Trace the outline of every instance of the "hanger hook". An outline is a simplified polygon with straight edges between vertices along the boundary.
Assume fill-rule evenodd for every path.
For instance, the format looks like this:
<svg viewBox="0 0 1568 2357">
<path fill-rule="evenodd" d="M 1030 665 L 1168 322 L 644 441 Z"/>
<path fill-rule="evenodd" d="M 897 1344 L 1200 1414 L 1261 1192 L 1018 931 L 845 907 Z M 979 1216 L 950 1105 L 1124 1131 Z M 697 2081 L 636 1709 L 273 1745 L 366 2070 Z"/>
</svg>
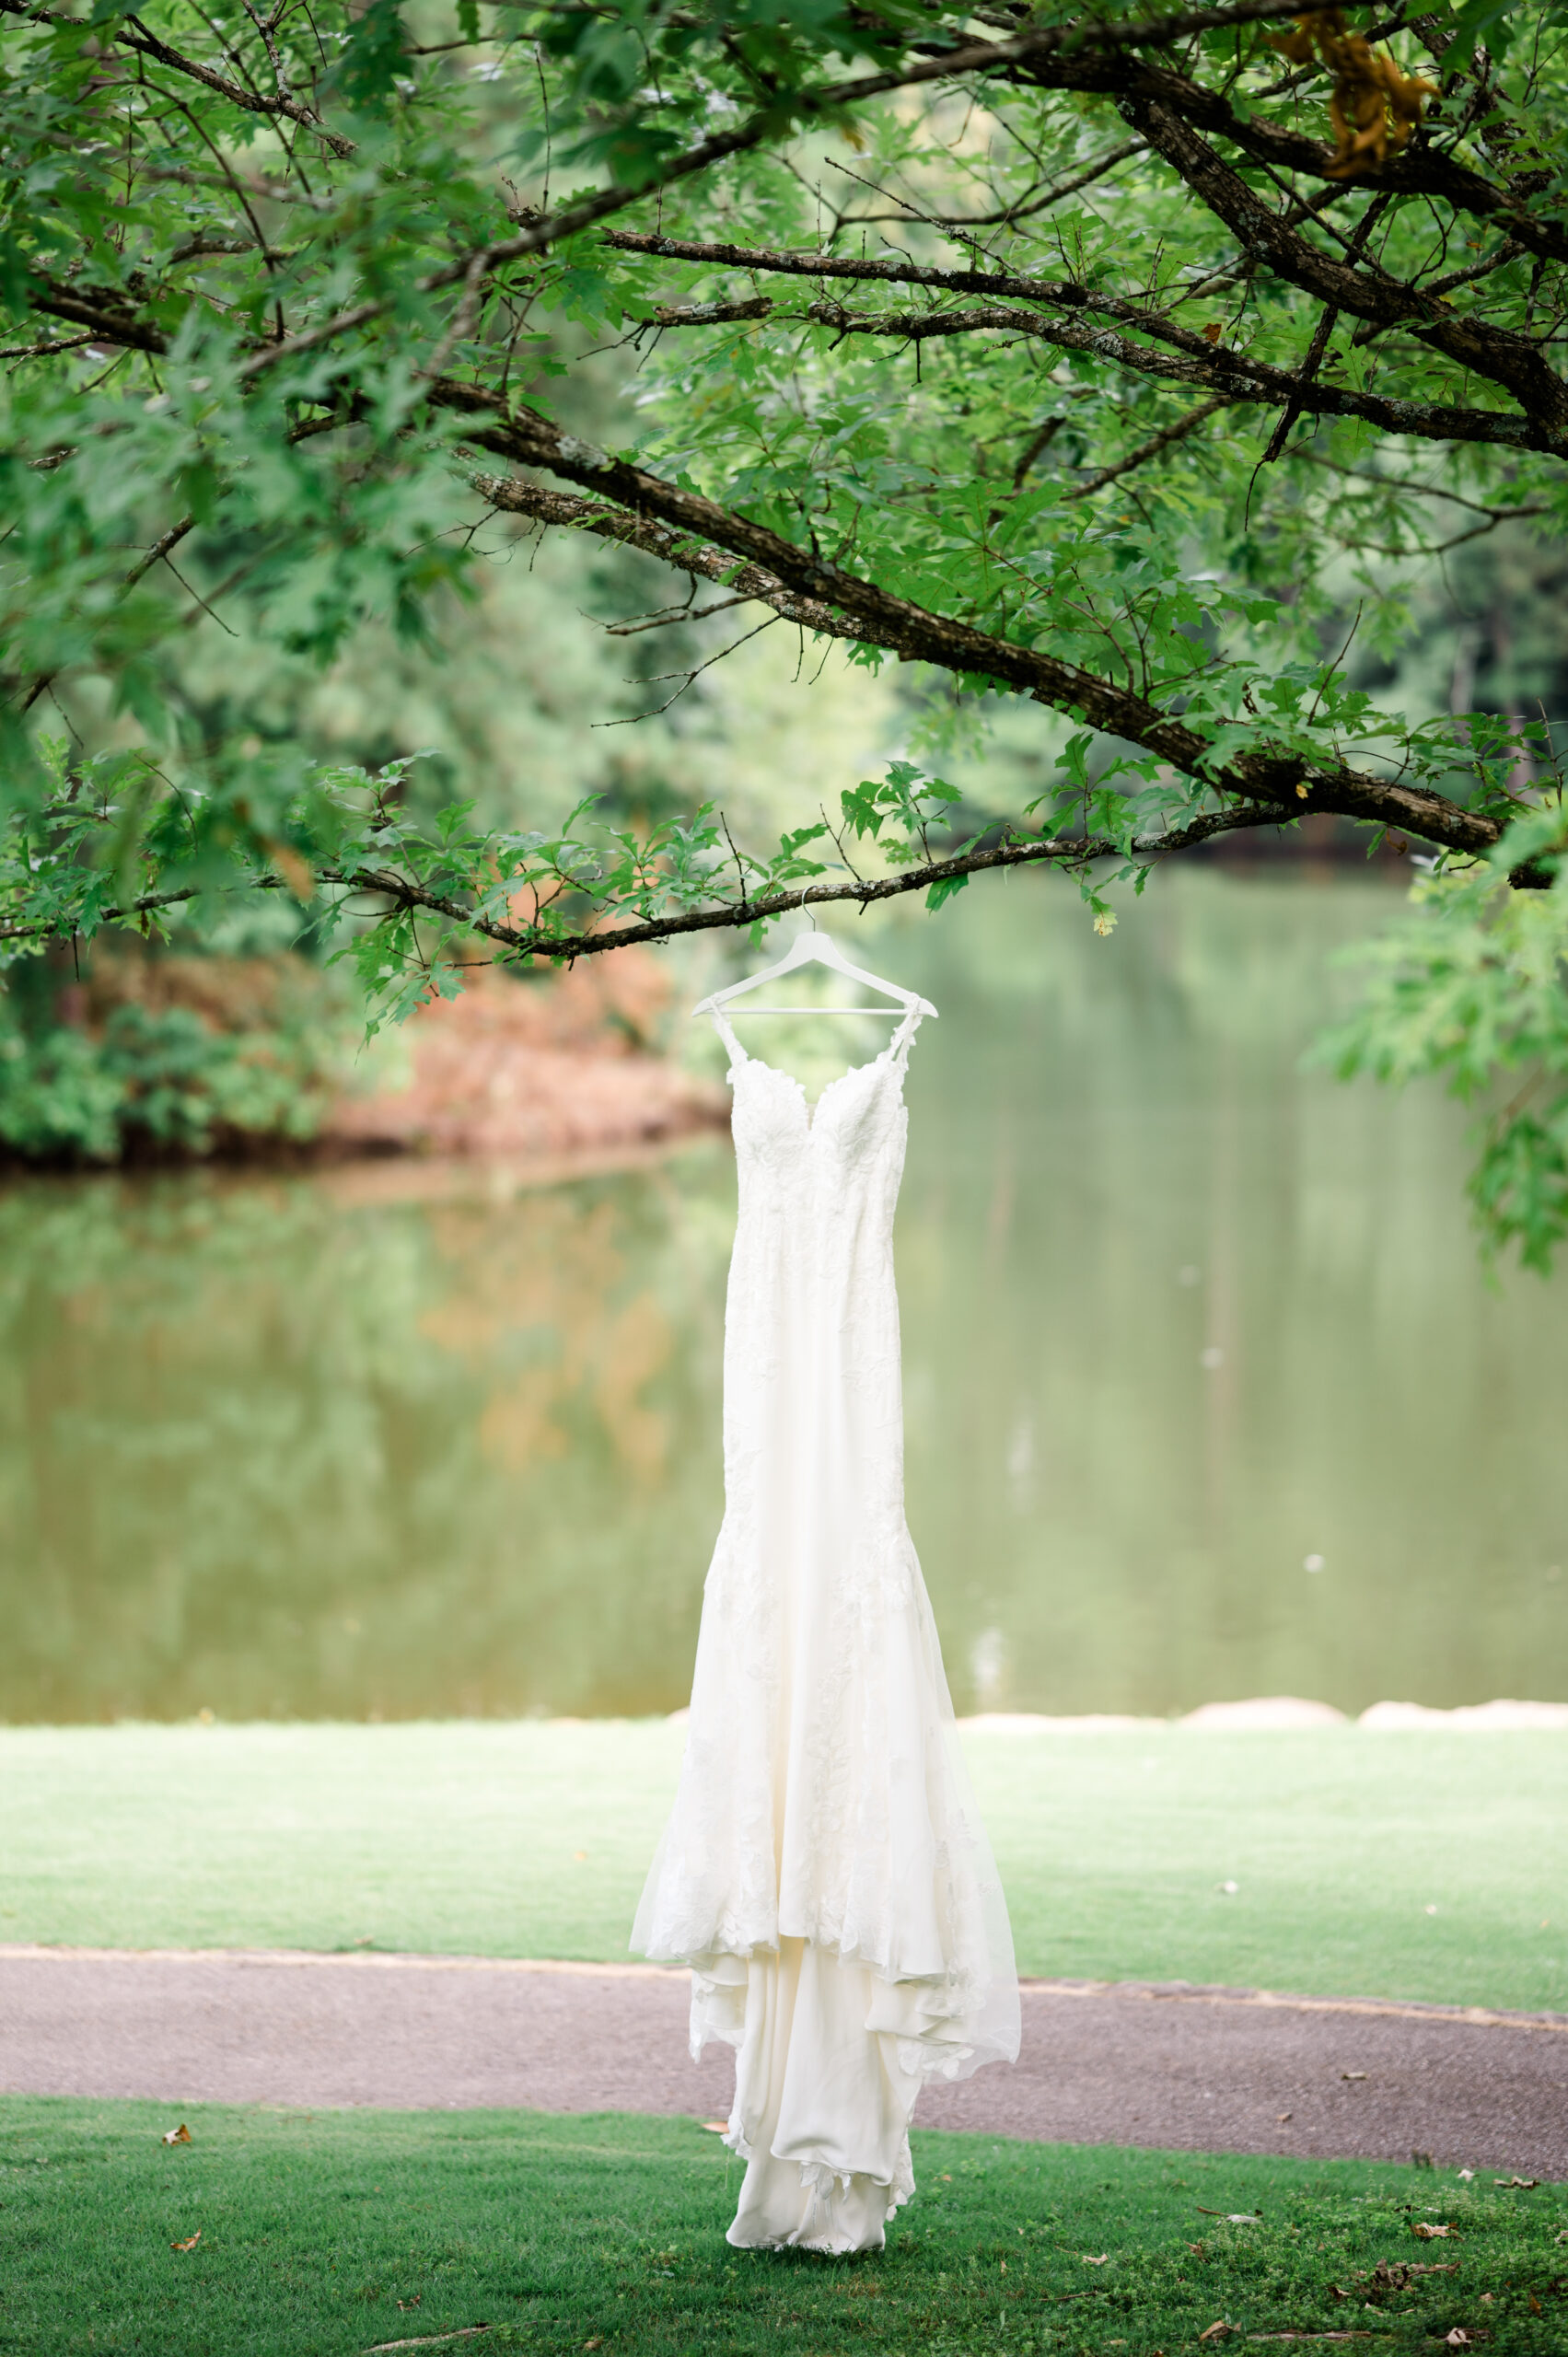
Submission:
<svg viewBox="0 0 1568 2357">
<path fill-rule="evenodd" d="M 807 908 L 807 894 L 810 886 L 803 886 L 799 904 L 800 911 L 809 916 L 813 931 L 819 929 L 814 910 Z"/>
</svg>

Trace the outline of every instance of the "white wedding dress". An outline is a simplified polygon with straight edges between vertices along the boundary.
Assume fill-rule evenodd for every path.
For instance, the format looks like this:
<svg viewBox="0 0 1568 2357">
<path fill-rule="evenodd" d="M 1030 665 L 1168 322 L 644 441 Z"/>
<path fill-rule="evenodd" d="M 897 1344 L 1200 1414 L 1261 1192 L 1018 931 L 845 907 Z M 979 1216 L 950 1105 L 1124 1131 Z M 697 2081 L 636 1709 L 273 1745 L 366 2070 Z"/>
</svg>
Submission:
<svg viewBox="0 0 1568 2357">
<path fill-rule="evenodd" d="M 891 1230 L 906 1143 L 903 1073 L 919 1014 L 912 1010 L 884 1053 L 829 1085 L 812 1115 L 799 1084 L 743 1051 L 720 1014 L 714 1018 L 730 1051 L 740 1206 L 727 1300 L 725 1366 L 726 1514 L 705 1588 L 685 1754 L 676 1802 L 636 1912 L 633 1948 L 692 1968 L 691 2052 L 715 2038 L 738 2048 L 736 2097 L 726 2141 L 749 2162 L 730 2243 L 843 2251 L 880 2247 L 886 2222 L 914 2189 L 907 2129 L 921 2084 L 1017 2056 L 1020 2009 L 1006 1905 L 961 1759 L 933 1618 L 903 1513 L 901 1371 Z"/>
</svg>

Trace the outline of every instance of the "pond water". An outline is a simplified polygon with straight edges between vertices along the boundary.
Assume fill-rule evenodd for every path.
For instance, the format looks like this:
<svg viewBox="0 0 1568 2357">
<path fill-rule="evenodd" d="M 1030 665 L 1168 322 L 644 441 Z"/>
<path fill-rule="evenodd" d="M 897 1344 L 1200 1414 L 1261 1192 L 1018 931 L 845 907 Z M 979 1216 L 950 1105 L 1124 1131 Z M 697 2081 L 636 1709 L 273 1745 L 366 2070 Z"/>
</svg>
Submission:
<svg viewBox="0 0 1568 2357">
<path fill-rule="evenodd" d="M 1463 1118 L 1431 1092 L 1399 1098 L 1301 1069 L 1302 1047 L 1347 985 L 1329 959 L 1397 905 L 1373 885 L 1249 882 L 1202 874 L 1169 879 L 1102 942 L 1072 896 L 1030 883 L 970 890 L 938 920 L 884 926 L 864 953 L 937 1002 L 910 1068 L 911 1145 L 897 1239 L 905 1345 L 909 1503 L 959 1708 L 1165 1713 L 1224 1697 L 1295 1691 L 1354 1710 L 1389 1694 L 1443 1706 L 1506 1695 L 1568 1700 L 1568 1384 L 1562 1285 L 1509 1275 L 1489 1289 L 1465 1225 Z M 0 1713 L 8 1720 L 668 1712 L 685 1701 L 703 1574 L 721 1509 L 720 1364 L 735 1178 L 726 1141 L 713 1137 L 645 1167 L 541 1187 L 498 1168 L 368 1164 L 287 1177 L 203 1173 L 22 1180 L 0 1190 Z"/>
</svg>

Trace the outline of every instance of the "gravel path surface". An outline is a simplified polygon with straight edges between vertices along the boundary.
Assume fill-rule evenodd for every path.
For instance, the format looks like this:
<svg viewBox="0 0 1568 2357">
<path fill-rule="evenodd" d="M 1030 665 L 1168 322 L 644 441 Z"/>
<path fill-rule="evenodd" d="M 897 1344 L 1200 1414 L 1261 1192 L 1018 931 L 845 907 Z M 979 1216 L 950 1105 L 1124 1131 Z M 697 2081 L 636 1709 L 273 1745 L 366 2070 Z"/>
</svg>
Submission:
<svg viewBox="0 0 1568 2357">
<path fill-rule="evenodd" d="M 0 1948 L 0 2089 L 8 2092 L 155 2098 L 177 2107 L 203 2101 L 313 2107 L 507 2107 L 724 2116 L 733 2084 L 729 2052 L 711 2048 L 699 2067 L 686 2058 L 686 1976 L 639 1966 L 549 1965 L 448 1957 Z M 1568 2179 L 1568 2020 L 1170 1986 L 1026 1983 L 1021 2061 L 922 2096 L 917 2124 L 1029 2139 L 1402 2161 L 1425 2153 L 1438 2165 Z"/>
</svg>

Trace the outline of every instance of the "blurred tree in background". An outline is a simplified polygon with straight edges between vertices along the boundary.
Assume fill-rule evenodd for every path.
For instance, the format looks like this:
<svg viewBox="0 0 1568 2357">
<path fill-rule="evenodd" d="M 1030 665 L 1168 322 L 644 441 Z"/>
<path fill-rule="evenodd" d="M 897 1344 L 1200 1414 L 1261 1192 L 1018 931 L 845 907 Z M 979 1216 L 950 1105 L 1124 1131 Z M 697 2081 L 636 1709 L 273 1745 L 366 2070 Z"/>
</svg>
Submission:
<svg viewBox="0 0 1568 2357">
<path fill-rule="evenodd" d="M 1503 1095 L 1476 1189 L 1485 1232 L 1542 1265 L 1568 1219 L 1567 880 L 1551 720 L 1562 656 L 1518 585 L 1551 581 L 1564 508 L 1565 11 L 1482 0 L 1357 27 L 1266 0 L 1175 10 L 772 5 L 725 17 L 642 0 L 370 0 L 369 6 L 59 9 L 4 0 L 2 299 L 5 303 L 4 756 L 9 812 L 0 943 L 60 958 L 110 923 L 157 933 L 254 901 L 322 955 L 347 943 L 377 1011 L 401 1013 L 476 956 L 518 963 L 766 920 L 795 905 L 922 890 L 933 907 L 987 867 L 1062 868 L 1109 932 L 1117 891 L 1182 849 L 1327 812 L 1434 861 L 1411 926 L 1387 947 L 1340 1062 Z M 808 772 L 790 809 L 735 788 L 737 720 L 772 729 L 769 633 L 829 700 L 838 744 L 851 685 L 902 663 L 915 684 L 867 705 L 868 767 L 826 804 Z"/>
</svg>

